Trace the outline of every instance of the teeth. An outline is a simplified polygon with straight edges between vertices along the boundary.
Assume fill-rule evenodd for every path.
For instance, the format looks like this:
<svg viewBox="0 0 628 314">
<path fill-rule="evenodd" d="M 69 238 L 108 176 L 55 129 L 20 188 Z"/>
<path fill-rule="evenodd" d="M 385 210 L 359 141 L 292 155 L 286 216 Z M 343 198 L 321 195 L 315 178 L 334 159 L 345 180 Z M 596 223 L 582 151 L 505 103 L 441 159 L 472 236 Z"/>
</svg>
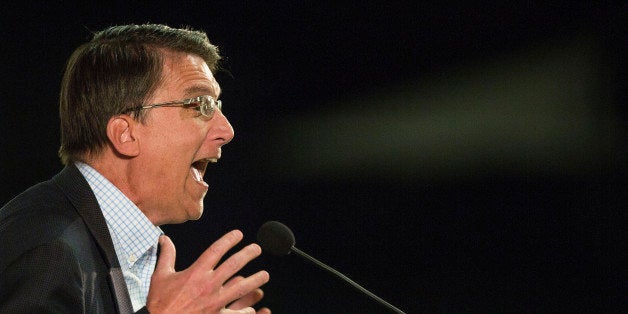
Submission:
<svg viewBox="0 0 628 314">
<path fill-rule="evenodd" d="M 209 160 L 208 158 L 208 162 L 213 163 L 217 163 L 218 159 L 216 158 L 210 158 Z"/>
<path fill-rule="evenodd" d="M 202 176 L 199 170 L 193 167 L 191 167 L 191 170 L 193 174 L 196 181 L 200 182 L 204 181 L 203 180 Z"/>
</svg>

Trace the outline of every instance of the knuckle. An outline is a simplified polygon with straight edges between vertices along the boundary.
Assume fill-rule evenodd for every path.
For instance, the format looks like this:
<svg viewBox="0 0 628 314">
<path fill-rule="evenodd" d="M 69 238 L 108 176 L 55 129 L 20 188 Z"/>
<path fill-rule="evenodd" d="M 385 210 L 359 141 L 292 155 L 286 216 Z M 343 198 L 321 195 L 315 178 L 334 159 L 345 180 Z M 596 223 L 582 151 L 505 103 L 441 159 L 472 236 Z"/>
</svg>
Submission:
<svg viewBox="0 0 628 314">
<path fill-rule="evenodd" d="M 234 255 L 225 261 L 223 264 L 229 271 L 237 271 L 241 266 L 241 260 L 238 256 Z"/>
<path fill-rule="evenodd" d="M 244 287 L 242 286 L 238 286 L 235 291 L 236 297 L 239 299 L 243 297 L 248 294 L 248 290 Z"/>
<path fill-rule="evenodd" d="M 211 245 L 207 250 L 212 256 L 215 255 L 221 256 L 223 255 L 222 251 L 218 246 L 214 244 L 215 245 Z"/>
</svg>

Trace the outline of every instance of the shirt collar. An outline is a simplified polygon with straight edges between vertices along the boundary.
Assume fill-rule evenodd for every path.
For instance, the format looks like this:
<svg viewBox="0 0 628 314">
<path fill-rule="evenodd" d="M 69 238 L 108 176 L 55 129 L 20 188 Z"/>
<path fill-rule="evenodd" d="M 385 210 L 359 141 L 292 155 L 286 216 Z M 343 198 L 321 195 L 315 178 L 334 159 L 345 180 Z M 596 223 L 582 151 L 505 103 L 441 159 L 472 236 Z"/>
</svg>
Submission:
<svg viewBox="0 0 628 314">
<path fill-rule="evenodd" d="M 76 162 L 76 166 L 80 170 L 92 189 L 99 204 L 106 221 L 114 243 L 114 247 L 120 263 L 125 265 L 130 268 L 141 256 L 145 254 L 153 247 L 157 246 L 159 236 L 164 232 L 158 227 L 152 224 L 142 211 L 113 184 L 93 168 L 85 163 Z"/>
</svg>

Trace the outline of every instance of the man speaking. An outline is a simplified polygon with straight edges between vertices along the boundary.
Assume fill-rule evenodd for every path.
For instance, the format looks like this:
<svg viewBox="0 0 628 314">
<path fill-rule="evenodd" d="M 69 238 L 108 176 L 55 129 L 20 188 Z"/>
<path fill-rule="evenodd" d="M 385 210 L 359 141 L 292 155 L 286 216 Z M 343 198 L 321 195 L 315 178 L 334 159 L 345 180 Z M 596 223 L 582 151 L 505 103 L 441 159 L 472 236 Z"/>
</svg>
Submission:
<svg viewBox="0 0 628 314">
<path fill-rule="evenodd" d="M 214 243 L 186 270 L 175 272 L 175 246 L 158 226 L 197 219 L 202 215 L 204 198 L 209 186 L 203 179 L 208 163 L 217 162 L 221 156 L 221 148 L 234 137 L 233 128 L 221 111 L 220 88 L 213 75 L 220 57 L 217 48 L 210 43 L 205 33 L 188 29 L 176 29 L 160 24 L 113 26 L 95 34 L 93 39 L 77 48 L 68 61 L 60 92 L 61 146 L 59 153 L 65 168 L 50 180 L 35 185 L 6 204 L 0 211 L 0 312 L 127 313 L 134 312 L 167 313 L 256 313 L 252 306 L 263 297 L 259 287 L 269 280 L 268 272 L 260 271 L 248 277 L 236 276 L 238 271 L 261 253 L 260 247 L 252 243 L 229 257 L 223 256 L 243 238 L 238 229 L 228 233 Z M 271 313 L 264 308 L 257 313 Z"/>
</svg>

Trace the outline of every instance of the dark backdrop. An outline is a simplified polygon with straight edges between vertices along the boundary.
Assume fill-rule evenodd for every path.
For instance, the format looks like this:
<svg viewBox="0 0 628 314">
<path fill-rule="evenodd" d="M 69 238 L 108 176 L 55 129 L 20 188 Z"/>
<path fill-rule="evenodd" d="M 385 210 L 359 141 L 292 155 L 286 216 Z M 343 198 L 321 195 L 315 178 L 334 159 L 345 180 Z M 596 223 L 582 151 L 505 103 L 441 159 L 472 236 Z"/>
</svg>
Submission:
<svg viewBox="0 0 628 314">
<path fill-rule="evenodd" d="M 153 22 L 204 29 L 226 57 L 223 71 L 216 75 L 223 88 L 224 110 L 236 130 L 236 137 L 224 150 L 224 158 L 205 175 L 211 186 L 205 202 L 205 215 L 198 221 L 164 228 L 177 245 L 179 270 L 189 265 L 215 238 L 236 227 L 244 231 L 246 243 L 253 241 L 262 222 L 279 219 L 294 230 L 298 247 L 339 270 L 378 295 L 408 312 L 558 312 L 587 309 L 604 311 L 625 304 L 625 279 L 618 254 L 626 202 L 626 131 L 625 86 L 621 86 L 626 7 L 603 4 L 490 3 L 482 5 L 431 1 L 358 1 L 354 2 L 276 1 L 265 3 L 242 1 L 110 1 L 77 5 L 63 0 L 2 4 L 2 55 L 1 156 L 2 204 L 32 184 L 49 178 L 59 170 L 57 96 L 64 63 L 75 47 L 89 38 L 89 31 L 115 24 Z M 277 313 L 385 313 L 383 308 L 295 255 L 280 258 L 262 257 L 243 272 L 266 268 L 272 274 L 264 302 Z"/>
</svg>

